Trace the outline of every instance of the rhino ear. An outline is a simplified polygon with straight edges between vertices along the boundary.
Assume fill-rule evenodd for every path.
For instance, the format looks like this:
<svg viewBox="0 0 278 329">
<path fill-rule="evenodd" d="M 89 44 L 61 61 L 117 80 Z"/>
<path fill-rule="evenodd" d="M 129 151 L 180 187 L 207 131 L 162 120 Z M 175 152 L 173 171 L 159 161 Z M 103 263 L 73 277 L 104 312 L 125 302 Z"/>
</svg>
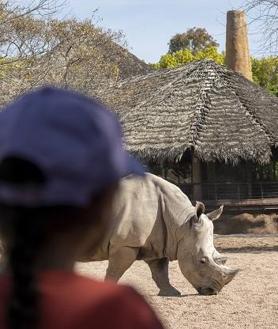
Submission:
<svg viewBox="0 0 278 329">
<path fill-rule="evenodd" d="M 196 201 L 195 211 L 194 215 L 190 218 L 190 223 L 192 227 L 194 223 L 194 227 L 197 224 L 199 227 L 202 223 L 201 215 L 205 212 L 205 207 L 203 203 L 198 201 Z"/>
<path fill-rule="evenodd" d="M 223 211 L 224 206 L 222 204 L 219 209 L 213 211 L 207 214 L 206 214 L 209 219 L 213 221 L 218 219 L 221 215 Z"/>
<path fill-rule="evenodd" d="M 196 201 L 196 206 L 195 206 L 197 217 L 197 218 L 201 218 L 200 217 L 205 211 L 205 206 L 202 202 Z"/>
</svg>

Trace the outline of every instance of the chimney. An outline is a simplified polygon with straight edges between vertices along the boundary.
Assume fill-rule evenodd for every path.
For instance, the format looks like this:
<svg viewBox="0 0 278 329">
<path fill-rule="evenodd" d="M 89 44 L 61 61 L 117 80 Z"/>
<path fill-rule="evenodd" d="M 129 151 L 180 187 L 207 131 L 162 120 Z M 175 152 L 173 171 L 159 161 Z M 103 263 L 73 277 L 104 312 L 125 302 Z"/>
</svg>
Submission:
<svg viewBox="0 0 278 329">
<path fill-rule="evenodd" d="M 226 42 L 226 65 L 231 69 L 241 74 L 248 79 L 252 81 L 251 61 L 249 53 L 248 37 L 246 19 L 245 12 L 243 11 L 232 10 L 227 12 Z"/>
</svg>

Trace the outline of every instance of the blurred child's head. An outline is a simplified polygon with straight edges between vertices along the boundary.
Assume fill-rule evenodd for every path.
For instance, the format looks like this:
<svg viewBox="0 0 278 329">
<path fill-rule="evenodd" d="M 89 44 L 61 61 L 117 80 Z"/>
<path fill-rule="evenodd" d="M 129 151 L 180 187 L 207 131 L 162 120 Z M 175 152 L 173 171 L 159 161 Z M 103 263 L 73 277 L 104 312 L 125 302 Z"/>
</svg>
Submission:
<svg viewBox="0 0 278 329">
<path fill-rule="evenodd" d="M 44 269 L 70 268 L 75 260 L 88 248 L 94 249 L 102 237 L 110 222 L 113 197 L 117 189 L 117 184 L 121 177 L 131 174 L 143 175 L 142 167 L 123 150 L 120 125 L 114 114 L 96 101 L 76 93 L 55 88 L 47 87 L 27 94 L 9 105 L 0 114 L 0 232 L 4 247 L 7 264 L 6 268 L 13 278 L 13 291 L 8 311 L 8 324 L 10 328 L 35 328 L 39 321 L 38 299 L 39 295 L 35 283 L 35 272 Z"/>
</svg>

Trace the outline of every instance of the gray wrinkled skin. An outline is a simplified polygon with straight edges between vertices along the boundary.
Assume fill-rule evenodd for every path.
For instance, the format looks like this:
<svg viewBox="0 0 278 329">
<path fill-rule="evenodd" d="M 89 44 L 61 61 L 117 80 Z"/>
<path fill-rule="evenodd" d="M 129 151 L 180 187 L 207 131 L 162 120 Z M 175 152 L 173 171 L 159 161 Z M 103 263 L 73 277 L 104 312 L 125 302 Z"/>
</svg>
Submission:
<svg viewBox="0 0 278 329">
<path fill-rule="evenodd" d="M 182 230 L 185 234 L 184 238 L 180 241 L 178 249 L 178 257 L 179 266 L 183 274 L 199 293 L 204 295 L 217 294 L 224 286 L 230 282 L 238 271 L 237 270 L 233 270 L 225 266 L 226 258 L 220 255 L 216 250 L 213 244 L 213 224 L 211 219 L 205 214 L 201 214 L 199 218 L 191 219 L 191 230 Z M 218 212 L 222 212 L 221 207 Z"/>
<path fill-rule="evenodd" d="M 213 220 L 219 218 L 223 210 L 223 206 L 207 215 L 204 214 L 205 206 L 198 201 L 195 208 L 185 194 L 176 186 L 161 178 L 148 173 L 145 178 L 137 178 L 130 176 L 122 180 L 114 203 L 113 216 L 113 224 L 107 232 L 97 250 L 89 250 L 82 260 L 87 261 L 109 260 L 109 264 L 107 269 L 106 278 L 118 281 L 135 260 L 144 260 L 149 266 L 154 280 L 159 289 L 159 295 L 168 296 L 179 296 L 180 292 L 170 284 L 168 276 L 168 261 L 177 260 L 184 276 L 200 294 L 209 295 L 218 293 L 238 272 L 225 266 L 226 258 L 217 252 L 213 243 Z"/>
</svg>

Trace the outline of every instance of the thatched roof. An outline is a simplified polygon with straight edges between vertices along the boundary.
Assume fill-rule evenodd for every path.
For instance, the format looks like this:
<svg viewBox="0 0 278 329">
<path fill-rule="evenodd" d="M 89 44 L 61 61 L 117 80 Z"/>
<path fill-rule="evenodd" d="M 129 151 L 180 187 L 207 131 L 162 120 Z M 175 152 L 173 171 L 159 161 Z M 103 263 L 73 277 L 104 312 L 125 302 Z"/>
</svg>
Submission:
<svg viewBox="0 0 278 329">
<path fill-rule="evenodd" d="M 146 63 L 142 60 L 137 57 L 126 49 L 114 42 L 113 42 L 112 46 L 106 51 L 106 56 L 108 61 L 114 63 L 118 66 L 120 78 L 124 79 L 129 78 L 136 75 L 143 75 L 151 72 L 152 70 L 151 66 Z"/>
<path fill-rule="evenodd" d="M 224 160 L 235 163 L 242 159 L 264 163 L 269 161 L 271 156 L 271 149 L 278 146 L 278 98 L 270 95 L 262 88 L 254 84 L 240 75 L 211 61 L 206 60 L 192 63 L 176 69 L 158 71 L 125 80 L 100 92 L 99 97 L 111 107 L 117 111 L 123 123 L 127 146 L 128 150 L 146 160 L 173 161 L 180 160 L 186 150 L 193 150 L 198 157 L 206 161 Z"/>
</svg>

